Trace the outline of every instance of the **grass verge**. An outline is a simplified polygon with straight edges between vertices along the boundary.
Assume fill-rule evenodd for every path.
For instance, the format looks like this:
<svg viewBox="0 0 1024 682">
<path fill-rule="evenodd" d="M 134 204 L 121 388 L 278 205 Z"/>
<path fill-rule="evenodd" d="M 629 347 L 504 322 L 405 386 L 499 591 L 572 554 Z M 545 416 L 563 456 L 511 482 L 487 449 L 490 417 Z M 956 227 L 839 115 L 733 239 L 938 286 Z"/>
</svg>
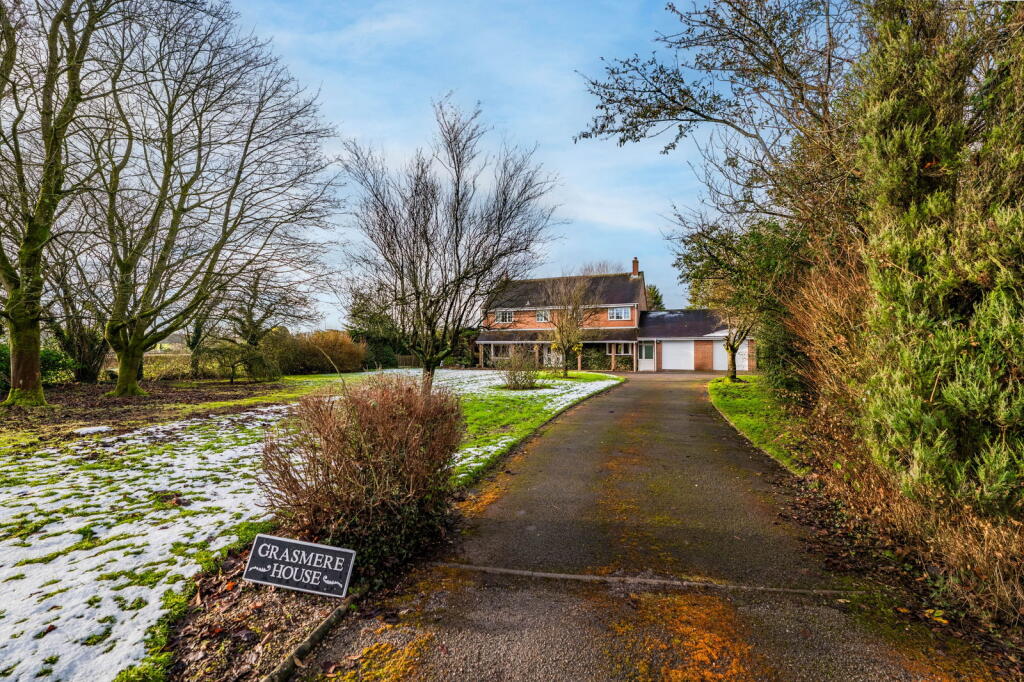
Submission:
<svg viewBox="0 0 1024 682">
<path fill-rule="evenodd" d="M 795 420 L 773 397 L 761 375 L 744 375 L 740 381 L 732 382 L 726 377 L 715 378 L 708 385 L 708 392 L 712 403 L 732 426 L 750 441 L 753 445 L 767 453 L 795 475 L 808 474 L 808 469 L 800 463 L 794 454 L 797 439 L 794 433 Z"/>
</svg>

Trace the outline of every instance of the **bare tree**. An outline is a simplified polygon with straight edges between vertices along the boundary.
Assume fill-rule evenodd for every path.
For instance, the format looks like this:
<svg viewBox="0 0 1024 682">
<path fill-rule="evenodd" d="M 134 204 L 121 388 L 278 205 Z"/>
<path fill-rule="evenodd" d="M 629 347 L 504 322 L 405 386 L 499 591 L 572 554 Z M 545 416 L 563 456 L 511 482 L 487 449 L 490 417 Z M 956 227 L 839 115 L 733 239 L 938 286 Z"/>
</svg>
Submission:
<svg viewBox="0 0 1024 682">
<path fill-rule="evenodd" d="M 118 56 L 109 72 L 112 95 L 97 102 L 92 115 L 104 124 L 93 127 L 88 151 L 98 179 L 83 203 L 109 253 L 108 279 L 112 296 L 102 303 L 107 313 L 106 338 L 118 357 L 118 381 L 111 395 L 141 394 L 137 379 L 144 351 L 185 326 L 215 297 L 260 263 L 300 258 L 312 248 L 308 230 L 324 226 L 334 207 L 335 180 L 321 151 L 321 142 L 333 132 L 319 120 L 316 98 L 304 93 L 259 39 L 236 32 L 235 14 L 219 4 L 198 10 L 188 5 L 164 2 L 151 10 L 145 23 L 136 23 L 119 33 L 107 49 Z"/>
<path fill-rule="evenodd" d="M 857 234 L 859 206 L 849 204 L 846 188 L 858 182 L 849 162 L 852 129 L 844 118 L 848 100 L 841 95 L 864 48 L 863 5 L 849 0 L 724 0 L 714 3 L 696 3 L 689 9 L 669 2 L 667 9 L 679 22 L 678 30 L 656 37 L 658 52 L 648 58 L 637 55 L 607 61 L 602 78 L 586 78 L 589 91 L 598 98 L 596 115 L 578 138 L 614 138 L 620 145 L 658 136 L 666 140 L 665 154 L 700 127 L 711 131 L 706 142 L 698 144 L 704 162 L 699 171 L 707 192 L 705 200 L 726 223 L 741 227 L 752 218 L 817 220 L 833 216 L 842 229 Z"/>
<path fill-rule="evenodd" d="M 106 321 L 105 311 L 95 303 L 110 294 L 109 288 L 104 288 L 103 272 L 107 251 L 98 242 L 81 239 L 82 229 L 68 229 L 55 235 L 46 248 L 46 292 L 44 300 L 46 326 L 59 346 L 73 361 L 75 381 L 87 383 L 96 383 L 110 347 L 104 336 Z M 73 206 L 67 214 L 75 213 Z"/>
<path fill-rule="evenodd" d="M 256 349 L 275 327 L 291 325 L 305 325 L 318 321 L 321 317 L 316 308 L 315 292 L 319 289 L 319 278 L 301 273 L 290 272 L 282 268 L 265 267 L 245 274 L 235 281 L 228 292 L 224 308 L 223 318 L 234 341 Z"/>
<path fill-rule="evenodd" d="M 620 273 L 628 271 L 621 264 L 610 260 L 599 260 L 583 264 L 579 269 L 578 275 L 596 275 Z"/>
<path fill-rule="evenodd" d="M 756 311 L 739 308 L 727 307 L 716 309 L 716 313 L 722 322 L 727 328 L 726 336 L 723 342 L 727 355 L 727 377 L 733 381 L 737 381 L 737 368 L 736 357 L 743 344 L 753 331 L 759 318 Z M 714 296 L 707 301 L 710 305 L 714 306 Z"/>
<path fill-rule="evenodd" d="M 34 2 L 0 2 L 0 282 L 3 288 L 3 318 L 10 333 L 11 367 L 11 389 L 5 404 L 45 405 L 40 369 L 40 329 L 43 316 L 44 254 L 65 203 L 89 177 L 90 167 L 81 163 L 79 140 L 83 129 L 82 104 L 109 94 L 109 85 L 96 49 L 104 34 L 115 33 L 138 6 L 126 0 L 38 0 Z"/>
<path fill-rule="evenodd" d="M 346 143 L 345 169 L 363 194 L 354 214 L 354 225 L 364 242 L 353 258 L 362 288 L 381 296 L 411 350 L 423 364 L 423 391 L 430 392 L 436 368 L 454 351 L 462 329 L 478 325 L 485 302 L 511 279 L 521 278 L 539 261 L 537 252 L 551 223 L 553 208 L 543 203 L 554 183 L 533 161 L 531 152 L 506 147 L 492 158 L 482 158 L 479 146 L 485 131 L 478 108 L 465 115 L 443 100 L 434 107 L 438 130 L 432 152 L 418 151 L 402 171 L 388 169 L 381 155 L 354 142 Z"/>
<path fill-rule="evenodd" d="M 543 295 L 545 303 L 553 308 L 551 316 L 551 350 L 561 355 L 562 376 L 567 378 L 570 367 L 571 357 L 582 353 L 583 344 L 589 335 L 588 326 L 598 318 L 599 309 L 593 307 L 595 300 L 587 300 L 593 290 L 590 285 L 593 278 L 588 275 L 579 275 L 569 272 L 560 277 L 547 280 L 543 287 Z"/>
</svg>

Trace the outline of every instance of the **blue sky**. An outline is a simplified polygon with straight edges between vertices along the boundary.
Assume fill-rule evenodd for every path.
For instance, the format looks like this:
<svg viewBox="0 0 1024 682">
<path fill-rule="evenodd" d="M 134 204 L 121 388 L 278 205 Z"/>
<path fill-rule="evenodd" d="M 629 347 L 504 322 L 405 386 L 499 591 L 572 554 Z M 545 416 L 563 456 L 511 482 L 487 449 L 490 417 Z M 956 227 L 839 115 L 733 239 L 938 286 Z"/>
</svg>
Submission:
<svg viewBox="0 0 1024 682">
<path fill-rule="evenodd" d="M 696 147 L 684 144 L 670 155 L 662 155 L 657 140 L 620 148 L 612 141 L 573 142 L 572 136 L 588 125 L 596 100 L 586 92 L 580 73 L 600 74 L 600 58 L 650 53 L 656 31 L 673 31 L 673 21 L 660 2 L 589 0 L 447 1 L 235 0 L 243 26 L 273 40 L 274 48 L 300 81 L 321 93 L 324 115 L 338 127 L 339 134 L 381 147 L 393 158 L 401 159 L 429 140 L 433 124 L 430 102 L 452 91 L 455 102 L 467 108 L 480 101 L 486 122 L 495 129 L 488 141 L 496 147 L 504 140 L 521 145 L 537 145 L 537 159 L 561 178 L 553 199 L 563 223 L 538 275 L 555 274 L 588 261 L 610 260 L 628 267 L 632 256 L 638 256 L 647 281 L 659 285 L 670 308 L 684 305 L 685 296 L 672 267 L 672 254 L 661 234 L 668 228 L 672 205 L 695 206 L 701 190 L 691 166 L 700 163 Z"/>
</svg>

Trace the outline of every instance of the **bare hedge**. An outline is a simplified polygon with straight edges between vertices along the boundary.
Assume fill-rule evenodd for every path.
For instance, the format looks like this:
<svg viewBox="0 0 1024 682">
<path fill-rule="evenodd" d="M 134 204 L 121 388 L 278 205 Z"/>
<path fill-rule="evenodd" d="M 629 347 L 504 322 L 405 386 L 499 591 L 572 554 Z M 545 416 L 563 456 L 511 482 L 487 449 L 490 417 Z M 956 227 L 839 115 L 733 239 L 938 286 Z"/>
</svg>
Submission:
<svg viewBox="0 0 1024 682">
<path fill-rule="evenodd" d="M 300 401 L 294 418 L 270 434 L 264 446 L 260 484 L 270 506 L 287 530 L 305 539 L 347 546 L 356 550 L 362 577 L 380 576 L 414 555 L 441 532 L 450 507 L 452 458 L 463 438 L 464 424 L 460 403 L 453 394 L 441 388 L 424 396 L 417 380 L 399 376 L 379 375 L 348 389 L 307 396 Z"/>
</svg>

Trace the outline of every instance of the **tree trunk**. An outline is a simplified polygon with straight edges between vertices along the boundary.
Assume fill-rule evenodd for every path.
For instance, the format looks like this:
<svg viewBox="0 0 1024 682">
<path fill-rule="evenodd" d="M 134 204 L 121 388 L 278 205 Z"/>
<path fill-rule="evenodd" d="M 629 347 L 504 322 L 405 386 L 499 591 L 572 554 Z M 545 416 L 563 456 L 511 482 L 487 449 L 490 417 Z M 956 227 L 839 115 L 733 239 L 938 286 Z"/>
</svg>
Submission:
<svg viewBox="0 0 1024 682">
<path fill-rule="evenodd" d="M 39 320 L 27 320 L 13 314 L 9 323 L 11 384 L 8 396 L 2 405 L 25 406 L 42 406 L 46 405 L 43 393 L 40 360 L 41 343 Z"/>
<path fill-rule="evenodd" d="M 75 381 L 81 383 L 96 383 L 99 377 L 100 367 L 94 364 L 85 363 L 80 360 L 76 364 L 74 371 Z"/>
<path fill-rule="evenodd" d="M 424 363 L 422 374 L 421 392 L 425 395 L 431 394 L 436 368 L 435 366 Z"/>
<path fill-rule="evenodd" d="M 730 381 L 736 381 L 737 377 L 736 366 L 736 360 L 737 348 L 730 346 L 726 346 L 728 354 L 728 373 L 727 375 Z"/>
<path fill-rule="evenodd" d="M 116 386 L 107 395 L 111 397 L 138 396 L 146 394 L 139 385 L 139 377 L 141 373 L 143 358 L 143 350 L 135 348 L 130 348 L 117 352 L 118 362 L 118 376 Z"/>
</svg>

